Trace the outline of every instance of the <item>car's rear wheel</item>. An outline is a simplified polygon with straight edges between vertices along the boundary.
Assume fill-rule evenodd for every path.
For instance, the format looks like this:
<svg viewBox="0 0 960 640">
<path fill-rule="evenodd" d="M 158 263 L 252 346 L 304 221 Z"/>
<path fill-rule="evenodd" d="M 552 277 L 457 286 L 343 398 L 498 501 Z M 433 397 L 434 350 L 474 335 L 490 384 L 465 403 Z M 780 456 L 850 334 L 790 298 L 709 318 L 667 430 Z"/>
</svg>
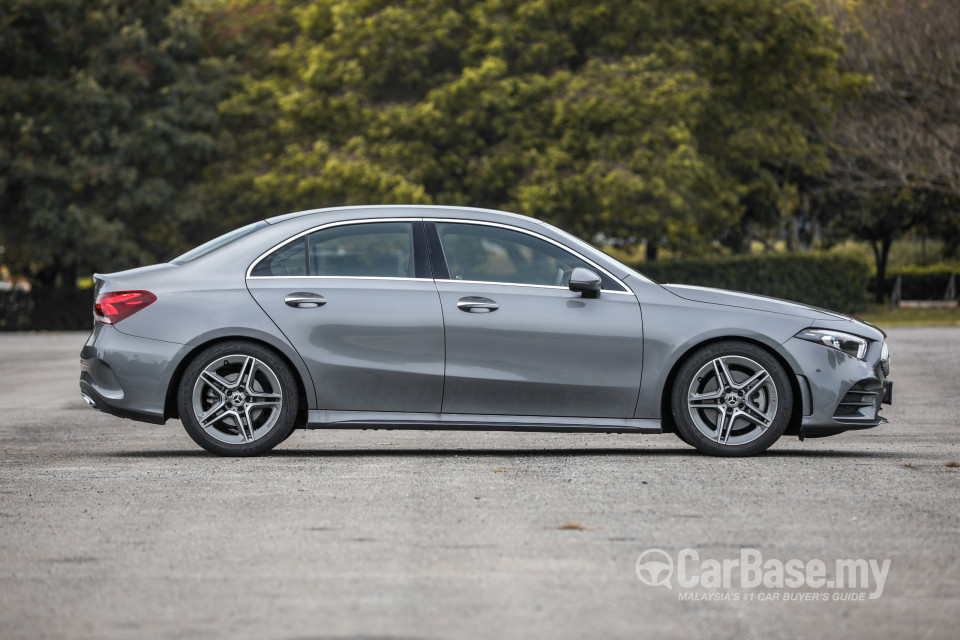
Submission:
<svg viewBox="0 0 960 640">
<path fill-rule="evenodd" d="M 672 392 L 672 410 L 680 437 L 704 453 L 721 456 L 746 456 L 764 451 L 776 441 L 788 426 L 792 411 L 793 394 L 785 368 L 768 351 L 750 342 L 725 341 L 708 345 L 691 355 L 683 364 L 677 374 Z"/>
<path fill-rule="evenodd" d="M 687 440 L 686 436 L 677 428 L 674 433 L 678 438 L 686 444 L 692 446 L 694 445 L 691 442 Z"/>
<path fill-rule="evenodd" d="M 182 423 L 193 440 L 210 452 L 227 456 L 247 456 L 261 454 L 275 447 L 290 434 L 296 419 L 298 403 L 298 388 L 290 368 L 283 359 L 271 350 L 252 342 L 237 341 L 210 346 L 197 355 L 184 372 L 178 392 L 178 406 Z"/>
</svg>

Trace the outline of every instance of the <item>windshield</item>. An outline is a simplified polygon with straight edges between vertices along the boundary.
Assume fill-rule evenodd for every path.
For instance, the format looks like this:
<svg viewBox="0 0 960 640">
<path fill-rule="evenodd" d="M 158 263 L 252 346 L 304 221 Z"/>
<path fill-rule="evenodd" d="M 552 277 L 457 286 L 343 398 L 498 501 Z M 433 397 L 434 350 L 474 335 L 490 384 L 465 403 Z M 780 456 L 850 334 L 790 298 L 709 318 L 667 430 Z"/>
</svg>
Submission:
<svg viewBox="0 0 960 640">
<path fill-rule="evenodd" d="M 552 229 L 560 233 L 572 243 L 580 249 L 582 253 L 592 257 L 596 260 L 599 258 L 600 263 L 603 264 L 603 260 L 612 261 L 627 272 L 631 276 L 643 281 L 655 283 L 654 280 L 617 260 L 613 257 L 581 239 L 559 228 L 550 225 Z"/>
<path fill-rule="evenodd" d="M 224 234 L 193 249 L 172 260 L 171 263 L 177 265 L 189 262 L 208 254 L 267 225 L 266 221 L 259 221 Z"/>
</svg>

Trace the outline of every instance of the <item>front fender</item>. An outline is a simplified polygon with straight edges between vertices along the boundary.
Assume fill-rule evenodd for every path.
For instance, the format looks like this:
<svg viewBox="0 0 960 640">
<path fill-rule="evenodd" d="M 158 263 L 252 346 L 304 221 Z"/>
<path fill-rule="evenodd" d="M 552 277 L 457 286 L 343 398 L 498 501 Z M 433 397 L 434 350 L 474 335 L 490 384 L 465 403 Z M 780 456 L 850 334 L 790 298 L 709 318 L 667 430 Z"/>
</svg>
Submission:
<svg viewBox="0 0 960 640">
<path fill-rule="evenodd" d="M 655 284 L 630 282 L 638 296 L 643 314 L 644 356 L 641 388 L 634 417 L 640 419 L 661 419 L 665 409 L 662 405 L 664 396 L 676 370 L 688 355 L 704 344 L 721 340 L 738 339 L 749 341 L 765 347 L 773 354 L 778 354 L 780 345 L 811 324 L 812 318 L 691 301 L 674 295 Z"/>
</svg>

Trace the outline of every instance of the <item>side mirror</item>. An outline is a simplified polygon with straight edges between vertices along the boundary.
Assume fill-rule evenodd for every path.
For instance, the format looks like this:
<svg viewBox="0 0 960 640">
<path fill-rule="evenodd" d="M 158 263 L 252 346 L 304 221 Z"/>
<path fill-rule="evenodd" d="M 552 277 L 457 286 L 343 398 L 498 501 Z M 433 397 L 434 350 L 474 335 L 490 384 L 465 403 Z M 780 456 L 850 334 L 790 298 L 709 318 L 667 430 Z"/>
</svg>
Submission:
<svg viewBox="0 0 960 640">
<path fill-rule="evenodd" d="M 571 291 L 581 292 L 583 298 L 596 298 L 600 296 L 601 286 L 601 278 L 593 271 L 583 267 L 575 267 L 571 273 L 568 286 Z"/>
</svg>

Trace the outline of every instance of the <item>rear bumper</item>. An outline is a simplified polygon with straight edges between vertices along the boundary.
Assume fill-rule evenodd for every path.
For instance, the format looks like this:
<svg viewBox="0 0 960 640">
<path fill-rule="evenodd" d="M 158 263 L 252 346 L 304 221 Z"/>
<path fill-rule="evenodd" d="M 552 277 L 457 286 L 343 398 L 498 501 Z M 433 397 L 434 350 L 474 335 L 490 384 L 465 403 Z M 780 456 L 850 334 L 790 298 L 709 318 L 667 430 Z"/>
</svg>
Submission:
<svg viewBox="0 0 960 640">
<path fill-rule="evenodd" d="M 169 386 L 177 365 L 189 350 L 189 346 L 127 335 L 111 326 L 97 324 L 81 351 L 80 391 L 88 405 L 103 412 L 129 419 L 162 425 L 166 419 L 164 410 Z"/>
<path fill-rule="evenodd" d="M 89 378 L 85 379 L 81 372 L 80 389 L 83 398 L 90 407 L 115 416 L 132 420 L 154 424 L 165 424 L 165 419 L 163 415 L 126 408 L 113 401 L 102 396 L 90 382 Z"/>
</svg>

